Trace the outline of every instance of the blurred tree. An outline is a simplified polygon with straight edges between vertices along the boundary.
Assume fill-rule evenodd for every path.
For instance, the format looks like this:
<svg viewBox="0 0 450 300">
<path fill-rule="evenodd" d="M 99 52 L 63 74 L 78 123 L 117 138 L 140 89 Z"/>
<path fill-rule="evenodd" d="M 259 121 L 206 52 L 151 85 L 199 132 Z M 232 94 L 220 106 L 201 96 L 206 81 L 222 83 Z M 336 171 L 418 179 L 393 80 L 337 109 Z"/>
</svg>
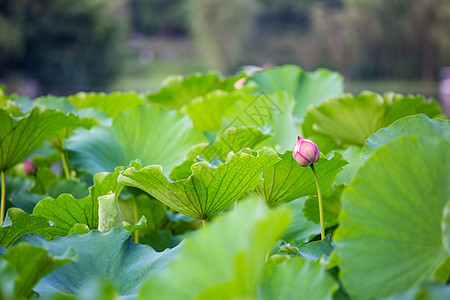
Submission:
<svg viewBox="0 0 450 300">
<path fill-rule="evenodd" d="M 125 18 L 118 15 L 118 10 L 124 8 L 125 1 L 89 0 L 44 0 L 40 1 L 24 0 L 0 0 L 0 77 L 4 78 L 14 73 L 37 79 L 42 86 L 41 92 L 65 93 L 83 89 L 92 89 L 105 86 L 115 77 L 120 69 L 120 59 L 121 45 L 125 40 L 126 27 Z"/>
<path fill-rule="evenodd" d="M 281 1 L 277 0 L 260 0 L 262 8 L 258 18 L 258 28 L 264 27 L 264 31 L 270 30 L 279 33 L 284 33 L 287 31 L 296 31 L 307 32 L 310 28 L 310 14 L 311 2 L 307 0 L 285 0 Z"/>
<path fill-rule="evenodd" d="M 191 31 L 199 49 L 210 68 L 217 68 L 223 72 L 234 71 L 236 67 L 244 62 L 243 55 L 251 36 L 254 32 L 255 20 L 260 7 L 257 0 L 231 0 L 227 1 L 217 0 L 188 0 L 188 12 Z"/>
<path fill-rule="evenodd" d="M 325 49 L 322 57 L 328 58 L 328 63 L 335 66 L 348 76 L 367 78 L 386 77 L 416 78 L 431 79 L 435 78 L 439 68 L 444 64 L 450 64 L 450 46 L 449 42 L 450 24 L 450 0 L 343 0 L 342 9 L 333 9 L 321 7 L 316 7 L 314 13 L 312 31 L 319 41 L 318 43 Z"/>
<path fill-rule="evenodd" d="M 133 31 L 148 35 L 157 35 L 161 36 L 170 35 L 168 36 L 185 35 L 188 30 L 185 2 L 181 0 L 173 0 L 169 1 L 165 0 L 130 0 L 133 27 Z"/>
</svg>

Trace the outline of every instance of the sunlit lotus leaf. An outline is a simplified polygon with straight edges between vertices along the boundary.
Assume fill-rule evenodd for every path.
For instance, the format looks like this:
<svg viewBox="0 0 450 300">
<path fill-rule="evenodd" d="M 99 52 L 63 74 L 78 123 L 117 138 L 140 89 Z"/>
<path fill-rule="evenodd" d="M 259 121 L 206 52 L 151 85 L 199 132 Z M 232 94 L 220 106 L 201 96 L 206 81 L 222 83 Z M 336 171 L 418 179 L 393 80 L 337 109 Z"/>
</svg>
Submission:
<svg viewBox="0 0 450 300">
<path fill-rule="evenodd" d="M 298 119 L 302 119 L 307 108 L 312 105 L 318 105 L 326 99 L 330 97 L 339 97 L 343 92 L 343 77 L 339 74 L 326 69 L 319 69 L 313 72 L 306 72 L 299 67 L 294 65 L 285 65 L 285 66 L 270 68 L 256 73 L 248 79 L 249 84 L 256 82 L 258 87 L 253 93 L 263 93 L 267 95 L 284 90 L 294 97 L 295 101 L 295 106 L 292 114 Z"/>
<path fill-rule="evenodd" d="M 363 146 L 366 139 L 372 134 L 381 128 L 388 126 L 395 121 L 406 116 L 422 113 L 431 118 L 440 116 L 441 112 L 438 103 L 435 101 L 427 99 L 422 96 L 414 96 L 410 95 L 406 96 L 390 93 L 382 95 L 370 92 L 364 92 L 356 96 L 346 94 L 339 98 L 333 98 L 326 101 L 319 106 L 307 110 L 305 120 L 302 126 L 303 133 L 305 137 L 323 136 L 335 143 L 335 145 L 346 148 L 349 145 Z M 319 143 L 318 145 L 320 149 L 326 148 Z"/>
<path fill-rule="evenodd" d="M 141 189 L 175 210 L 191 217 L 202 219 L 206 219 L 220 212 L 239 199 L 243 193 L 256 187 L 262 180 L 262 172 L 280 160 L 277 153 L 269 148 L 263 148 L 255 154 L 249 149 L 244 149 L 237 153 L 232 153 L 228 156 L 227 161 L 216 166 L 205 161 L 196 163 L 191 166 L 192 175 L 185 179 L 173 181 L 167 178 L 162 172 L 162 167 L 158 165 L 151 165 L 137 171 L 131 167 L 118 177 L 119 183 Z"/>
</svg>

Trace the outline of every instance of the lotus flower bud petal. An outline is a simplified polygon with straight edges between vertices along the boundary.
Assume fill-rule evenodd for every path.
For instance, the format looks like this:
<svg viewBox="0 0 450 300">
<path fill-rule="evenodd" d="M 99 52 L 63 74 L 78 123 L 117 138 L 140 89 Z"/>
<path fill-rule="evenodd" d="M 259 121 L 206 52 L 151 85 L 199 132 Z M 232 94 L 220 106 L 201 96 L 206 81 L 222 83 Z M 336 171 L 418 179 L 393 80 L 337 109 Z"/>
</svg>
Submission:
<svg viewBox="0 0 450 300">
<path fill-rule="evenodd" d="M 243 87 L 247 80 L 247 78 L 243 77 L 245 78 L 241 78 L 234 83 L 234 88 L 237 89 L 241 89 Z"/>
<path fill-rule="evenodd" d="M 318 161 L 320 157 L 320 155 L 318 147 L 315 143 L 308 139 L 303 139 L 299 137 L 298 138 L 297 143 L 295 144 L 293 152 L 293 156 L 299 165 L 306 167 Z"/>
<path fill-rule="evenodd" d="M 32 161 L 25 159 L 23 163 L 23 167 L 26 174 L 28 175 L 32 175 L 36 174 L 37 170 L 37 167 Z"/>
</svg>

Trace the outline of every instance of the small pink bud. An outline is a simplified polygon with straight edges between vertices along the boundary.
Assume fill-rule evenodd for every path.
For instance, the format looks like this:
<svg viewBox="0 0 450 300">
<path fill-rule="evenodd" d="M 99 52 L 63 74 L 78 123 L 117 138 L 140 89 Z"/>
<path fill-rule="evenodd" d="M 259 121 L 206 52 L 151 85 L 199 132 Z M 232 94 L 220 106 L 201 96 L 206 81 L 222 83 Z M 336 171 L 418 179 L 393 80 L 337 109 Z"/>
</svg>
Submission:
<svg viewBox="0 0 450 300">
<path fill-rule="evenodd" d="M 293 156 L 297 163 L 302 166 L 307 167 L 312 164 L 316 163 L 320 159 L 320 155 L 318 147 L 315 143 L 308 139 L 305 139 L 298 137 L 297 143 L 295 144 L 293 152 Z"/>
<path fill-rule="evenodd" d="M 32 161 L 25 159 L 23 163 L 24 170 L 27 175 L 34 175 L 37 171 L 37 167 Z"/>
<path fill-rule="evenodd" d="M 234 83 L 234 88 L 237 89 L 241 89 L 243 87 L 247 80 L 248 79 L 244 77 L 242 78 L 241 78 Z"/>
</svg>

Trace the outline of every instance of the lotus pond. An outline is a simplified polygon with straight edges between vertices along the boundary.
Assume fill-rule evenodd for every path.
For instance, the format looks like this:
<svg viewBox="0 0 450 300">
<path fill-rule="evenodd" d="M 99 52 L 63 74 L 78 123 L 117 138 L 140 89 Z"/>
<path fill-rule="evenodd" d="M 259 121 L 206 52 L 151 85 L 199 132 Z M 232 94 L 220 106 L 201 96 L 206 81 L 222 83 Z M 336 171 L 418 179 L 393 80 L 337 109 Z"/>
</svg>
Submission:
<svg viewBox="0 0 450 300">
<path fill-rule="evenodd" d="M 384 299 L 450 299 L 450 126 L 436 101 L 419 95 L 379 94 L 367 91 L 357 95 L 343 94 L 343 78 L 338 73 L 323 69 L 308 73 L 293 64 L 246 74 L 242 72 L 228 78 L 214 72 L 167 78 L 156 93 L 80 93 L 65 97 L 47 96 L 32 100 L 0 91 L 0 170 L 1 174 L 0 299 Z M 298 136 L 313 141 L 320 151 L 311 168 L 299 165 L 292 155 Z M 320 183 L 323 218 L 320 213 L 313 169 Z M 319 219 L 323 219 L 324 234 L 322 239 Z"/>
</svg>

